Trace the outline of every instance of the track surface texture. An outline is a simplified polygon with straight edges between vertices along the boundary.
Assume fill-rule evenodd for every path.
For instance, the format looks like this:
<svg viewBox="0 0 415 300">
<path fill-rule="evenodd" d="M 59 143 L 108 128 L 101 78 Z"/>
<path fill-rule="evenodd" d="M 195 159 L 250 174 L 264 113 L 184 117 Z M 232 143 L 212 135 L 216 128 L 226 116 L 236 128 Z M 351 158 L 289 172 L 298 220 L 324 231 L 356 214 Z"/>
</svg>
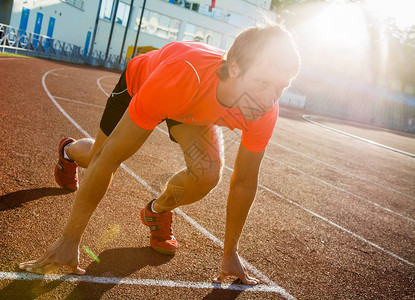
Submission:
<svg viewBox="0 0 415 300">
<path fill-rule="evenodd" d="M 70 212 L 74 195 L 59 188 L 54 180 L 53 170 L 57 159 L 57 146 L 61 138 L 69 136 L 77 139 L 96 134 L 106 97 L 118 80 L 120 73 L 99 69 L 31 58 L 0 57 L 0 299 L 163 299 L 415 299 L 415 158 L 353 138 L 309 122 L 301 116 L 312 113 L 282 107 L 279 120 L 261 167 L 260 185 L 240 242 L 240 254 L 249 264 L 250 273 L 262 280 L 258 289 L 250 289 L 231 278 L 223 285 L 213 285 L 210 280 L 219 274 L 224 236 L 226 200 L 230 178 L 241 134 L 223 128 L 226 151 L 223 178 L 217 187 L 200 202 L 183 208 L 174 215 L 174 230 L 179 243 L 178 253 L 173 257 L 160 256 L 149 247 L 149 230 L 139 222 L 139 210 L 159 192 L 172 174 L 185 166 L 179 146 L 168 139 L 165 124 L 159 125 L 142 148 L 119 169 L 110 189 L 95 212 L 81 242 L 98 255 L 99 263 L 81 249 L 81 267 L 86 268 L 88 276 L 60 276 L 44 277 L 19 271 L 17 264 L 40 256 L 49 245 L 59 237 Z M 323 118 L 312 118 L 315 122 L 410 153 L 415 153 L 415 138 L 411 136 Z M 84 171 L 80 171 L 81 185 Z"/>
</svg>

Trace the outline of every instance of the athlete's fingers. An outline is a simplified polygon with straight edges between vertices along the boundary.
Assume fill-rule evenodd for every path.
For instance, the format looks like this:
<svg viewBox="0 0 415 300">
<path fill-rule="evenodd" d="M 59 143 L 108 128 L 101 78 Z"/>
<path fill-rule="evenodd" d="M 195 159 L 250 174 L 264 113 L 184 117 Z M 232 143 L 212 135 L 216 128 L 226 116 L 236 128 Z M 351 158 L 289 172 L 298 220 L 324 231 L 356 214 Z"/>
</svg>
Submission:
<svg viewBox="0 0 415 300">
<path fill-rule="evenodd" d="M 31 266 L 32 264 L 36 263 L 36 260 L 32 260 L 32 261 L 23 262 L 19 264 L 19 268 L 21 269 L 25 269 L 27 266 Z"/>
<path fill-rule="evenodd" d="M 77 266 L 78 267 L 73 268 L 74 272 L 72 273 L 80 275 L 84 275 L 86 272 L 85 270 Z"/>
<path fill-rule="evenodd" d="M 34 264 L 26 266 L 22 268 L 20 268 L 26 270 L 27 272 L 39 274 L 45 274 L 45 270 L 44 266 L 36 265 L 37 264 Z"/>
<path fill-rule="evenodd" d="M 37 260 L 31 260 L 33 261 L 24 262 L 19 265 L 19 268 L 33 273 L 43 274 L 43 268 L 45 265 L 45 263 L 41 261 Z"/>
<path fill-rule="evenodd" d="M 227 275 L 223 272 L 221 272 L 221 274 L 217 277 L 213 279 L 213 282 L 218 283 L 222 283 L 225 278 L 229 276 Z"/>
<path fill-rule="evenodd" d="M 257 285 L 259 282 L 259 280 L 255 278 L 250 276 L 246 273 L 245 273 L 241 276 L 239 276 L 239 278 L 244 284 L 251 285 Z"/>
<path fill-rule="evenodd" d="M 87 272 L 83 269 L 76 265 L 74 266 L 64 265 L 65 271 L 67 271 L 71 274 L 73 274 L 82 275 L 86 273 Z"/>
</svg>

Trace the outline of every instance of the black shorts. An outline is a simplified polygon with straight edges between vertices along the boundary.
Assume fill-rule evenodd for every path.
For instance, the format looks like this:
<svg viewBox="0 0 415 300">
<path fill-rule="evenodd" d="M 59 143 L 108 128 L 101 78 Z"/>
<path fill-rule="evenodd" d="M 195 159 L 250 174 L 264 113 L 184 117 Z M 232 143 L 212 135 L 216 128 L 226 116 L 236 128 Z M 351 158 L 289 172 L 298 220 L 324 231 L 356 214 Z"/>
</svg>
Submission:
<svg viewBox="0 0 415 300">
<path fill-rule="evenodd" d="M 103 132 L 106 136 L 110 135 L 120 120 L 127 109 L 132 98 L 129 94 L 127 90 L 126 77 L 126 71 L 124 71 L 121 76 L 118 82 L 113 91 L 110 95 L 107 101 L 105 109 L 100 122 L 100 127 Z M 169 136 L 172 141 L 178 143 L 173 137 L 170 132 L 171 128 L 176 125 L 183 124 L 183 123 L 169 119 L 164 119 L 168 127 L 169 132 Z"/>
</svg>

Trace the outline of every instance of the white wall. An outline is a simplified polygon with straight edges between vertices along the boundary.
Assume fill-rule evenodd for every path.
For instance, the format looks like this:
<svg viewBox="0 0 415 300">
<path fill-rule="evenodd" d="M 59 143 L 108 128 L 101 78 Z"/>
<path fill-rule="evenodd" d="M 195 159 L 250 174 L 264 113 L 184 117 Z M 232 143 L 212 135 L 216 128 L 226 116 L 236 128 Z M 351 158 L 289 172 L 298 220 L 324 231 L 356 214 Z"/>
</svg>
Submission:
<svg viewBox="0 0 415 300">
<path fill-rule="evenodd" d="M 19 28 L 22 7 L 30 9 L 27 31 L 32 32 L 34 31 L 37 12 L 41 12 L 43 16 L 41 34 L 46 35 L 50 16 L 56 20 L 52 38 L 84 47 L 88 30 L 93 33 L 98 7 L 98 0 L 85 0 L 83 9 L 81 10 L 59 0 L 15 0 L 10 25 Z M 188 23 L 203 27 L 222 34 L 222 38 L 219 47 L 227 49 L 237 34 L 243 29 L 247 27 L 251 18 L 263 24 L 264 14 L 275 21 L 275 14 L 269 11 L 260 10 L 257 5 L 253 4 L 254 0 L 217 0 L 215 6 L 222 9 L 222 20 L 216 19 L 202 14 L 199 8 L 199 13 L 161 0 L 151 0 L 146 2 L 146 9 L 181 20 L 179 39 L 183 38 L 184 30 Z M 93 50 L 106 51 L 111 26 L 111 22 L 100 18 Z M 124 49 L 124 56 L 129 46 L 133 46 L 135 41 L 137 24 L 140 17 L 143 0 L 135 0 L 132 17 Z M 167 39 L 152 35 L 141 31 L 138 46 L 151 46 L 159 48 L 172 41 Z M 124 34 L 125 27 L 119 24 L 115 24 L 111 43 L 110 54 L 119 55 Z M 228 11 L 243 15 L 242 24 L 236 25 L 225 22 L 225 18 Z M 200 6 L 212 4 L 210 0 L 200 0 Z M 120 0 L 128 5 L 131 0 Z"/>
<path fill-rule="evenodd" d="M 55 18 L 55 24 L 53 34 L 53 38 L 74 44 L 83 47 L 85 44 L 87 33 L 89 31 L 93 31 L 97 10 L 97 1 L 85 1 L 83 11 L 59 0 L 28 0 L 24 1 L 20 0 L 14 0 L 13 10 L 10 22 L 10 26 L 18 28 L 20 24 L 21 14 L 23 7 L 30 9 L 29 18 L 27 29 L 28 32 L 33 32 L 35 27 L 37 12 L 43 13 L 43 19 L 40 35 L 46 35 L 50 17 Z"/>
</svg>

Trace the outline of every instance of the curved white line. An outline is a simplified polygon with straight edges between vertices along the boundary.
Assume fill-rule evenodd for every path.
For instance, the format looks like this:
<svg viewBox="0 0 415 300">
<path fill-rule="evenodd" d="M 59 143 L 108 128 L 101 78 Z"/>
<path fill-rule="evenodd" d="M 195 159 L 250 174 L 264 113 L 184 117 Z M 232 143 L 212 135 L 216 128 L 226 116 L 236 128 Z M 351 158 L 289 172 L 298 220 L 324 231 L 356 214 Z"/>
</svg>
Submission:
<svg viewBox="0 0 415 300">
<path fill-rule="evenodd" d="M 56 71 L 66 69 L 64 68 L 57 68 L 59 69 L 54 69 L 47 72 L 43 75 L 42 80 L 42 84 L 44 88 L 45 91 L 50 99 L 63 115 L 79 130 L 87 137 L 90 138 L 92 137 L 68 114 L 66 112 L 57 102 L 47 88 L 45 83 L 46 77 L 48 74 L 53 72 Z"/>
<path fill-rule="evenodd" d="M 102 79 L 107 78 L 117 78 L 117 76 L 113 75 L 105 75 L 107 76 L 103 76 L 97 79 L 97 84 L 100 90 L 101 90 L 108 98 L 110 94 L 105 91 L 100 82 Z"/>
<path fill-rule="evenodd" d="M 50 70 L 43 75 L 42 80 L 43 87 L 47 94 L 51 100 L 55 105 L 69 121 L 87 137 L 91 137 L 82 127 L 69 116 L 66 112 L 56 101 L 49 91 L 46 85 L 45 80 L 46 76 L 50 73 L 54 71 L 65 69 L 66 68 L 60 68 L 58 69 Z M 241 260 L 246 263 L 246 267 L 252 271 L 257 277 L 263 281 L 275 287 L 281 295 L 288 299 L 296 299 L 281 287 L 271 280 L 265 275 L 248 263 L 241 257 Z M 203 234 L 217 244 L 219 240 L 219 246 L 223 247 L 223 243 L 212 234 L 210 233 L 194 220 L 179 209 L 176 209 L 177 213 L 182 216 L 188 221 L 197 229 Z M 152 193 L 156 196 L 160 194 L 155 190 L 136 174 L 130 169 L 123 164 L 120 166 L 131 175 L 141 184 L 144 186 Z M 100 87 L 102 91 L 106 94 L 106 92 Z M 97 79 L 97 83 L 99 82 Z"/>
<path fill-rule="evenodd" d="M 68 102 L 70 102 L 84 105 L 98 108 L 105 108 L 105 106 L 93 104 L 83 102 L 65 98 L 56 96 L 54 96 L 55 99 L 62 100 Z"/>
<path fill-rule="evenodd" d="M 391 147 L 378 143 L 374 141 L 370 140 L 339 130 L 333 128 L 319 123 L 308 118 L 313 117 L 312 115 L 303 115 L 302 118 L 307 121 L 314 124 L 322 127 L 335 132 L 354 138 L 370 144 L 384 148 L 402 154 L 412 157 L 415 157 L 415 154 L 414 154 L 407 152 Z"/>
</svg>

